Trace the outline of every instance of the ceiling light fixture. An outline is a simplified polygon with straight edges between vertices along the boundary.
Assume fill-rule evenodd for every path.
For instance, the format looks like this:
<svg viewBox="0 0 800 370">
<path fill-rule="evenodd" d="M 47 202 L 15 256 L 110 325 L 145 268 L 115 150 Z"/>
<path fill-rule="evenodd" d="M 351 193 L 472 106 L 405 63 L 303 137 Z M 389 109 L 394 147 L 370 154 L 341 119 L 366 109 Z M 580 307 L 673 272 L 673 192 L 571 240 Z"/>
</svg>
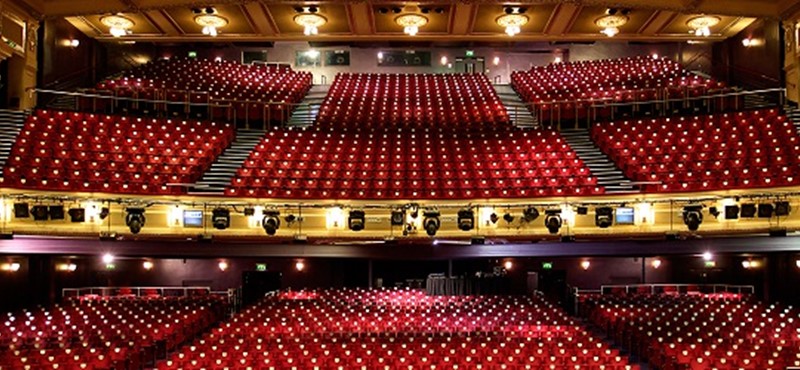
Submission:
<svg viewBox="0 0 800 370">
<path fill-rule="evenodd" d="M 133 20 L 127 17 L 120 15 L 108 15 L 110 16 L 105 16 L 100 19 L 101 23 L 109 28 L 109 33 L 114 37 L 120 37 L 131 33 L 131 29 L 133 28 L 135 24 Z"/>
<path fill-rule="evenodd" d="M 717 25 L 722 20 L 716 16 L 709 16 L 703 15 L 690 18 L 686 23 L 688 27 L 692 29 L 690 32 L 699 37 L 707 37 L 711 35 L 711 31 L 710 28 Z"/>
<path fill-rule="evenodd" d="M 294 22 L 300 26 L 304 28 L 304 33 L 306 36 L 318 34 L 318 28 L 326 24 L 328 19 L 321 15 L 313 13 L 302 13 L 304 14 L 299 14 L 294 17 Z"/>
<path fill-rule="evenodd" d="M 515 36 L 521 32 L 521 27 L 527 24 L 529 20 L 528 16 L 521 14 L 511 13 L 513 14 L 505 14 L 501 16 L 496 19 L 496 23 L 501 27 L 505 27 L 505 33 L 510 36 Z"/>
<path fill-rule="evenodd" d="M 629 20 L 628 16 L 616 14 L 608 14 L 610 15 L 605 15 L 595 20 L 595 24 L 603 30 L 599 31 L 609 37 L 614 37 L 620 32 L 619 28 L 626 24 Z"/>
<path fill-rule="evenodd" d="M 400 15 L 395 18 L 395 23 L 404 28 L 404 33 L 411 36 L 415 36 L 419 32 L 419 28 L 424 26 L 429 22 L 428 18 L 420 14 L 418 6 L 408 6 L 403 9 L 405 13 Z"/>
<path fill-rule="evenodd" d="M 223 17 L 216 14 L 203 14 L 195 17 L 195 23 L 202 27 L 202 34 L 207 35 L 214 37 L 218 36 L 218 29 L 219 29 L 225 26 L 229 23 L 227 19 Z"/>
</svg>

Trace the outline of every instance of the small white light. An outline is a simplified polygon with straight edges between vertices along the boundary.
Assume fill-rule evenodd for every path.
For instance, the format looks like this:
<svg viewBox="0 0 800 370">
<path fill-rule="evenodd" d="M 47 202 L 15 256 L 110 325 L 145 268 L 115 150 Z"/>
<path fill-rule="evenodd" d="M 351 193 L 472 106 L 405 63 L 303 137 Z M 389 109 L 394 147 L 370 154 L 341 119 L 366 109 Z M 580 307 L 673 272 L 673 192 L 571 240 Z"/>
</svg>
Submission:
<svg viewBox="0 0 800 370">
<path fill-rule="evenodd" d="M 749 47 L 753 45 L 753 40 L 749 37 L 742 40 L 742 45 L 745 47 Z"/>
<path fill-rule="evenodd" d="M 306 51 L 306 55 L 310 58 L 312 59 L 316 59 L 319 57 L 320 53 L 320 52 L 314 49 L 313 49 Z"/>
<path fill-rule="evenodd" d="M 600 32 L 602 33 L 609 37 L 613 37 L 620 33 L 619 29 L 616 27 L 608 27 L 604 29 Z"/>
<path fill-rule="evenodd" d="M 657 60 L 661 57 L 659 55 L 658 53 L 654 53 L 651 55 L 652 59 Z"/>
<path fill-rule="evenodd" d="M 495 56 L 493 60 L 493 64 L 496 66 L 499 65 L 500 61 L 500 57 L 499 56 Z"/>
<path fill-rule="evenodd" d="M 145 261 L 144 263 L 143 261 L 143 268 L 146 270 L 152 270 L 152 269 L 154 266 L 153 262 L 149 261 Z"/>
<path fill-rule="evenodd" d="M 103 255 L 102 258 L 103 263 L 108 264 L 112 264 L 115 259 L 115 258 L 112 254 L 108 253 L 107 253 Z"/>
<path fill-rule="evenodd" d="M 661 260 L 657 258 L 653 260 L 652 259 L 651 265 L 654 269 L 658 269 L 662 264 L 662 260 Z"/>
<path fill-rule="evenodd" d="M 442 56 L 440 60 L 441 65 L 446 65 L 448 64 L 448 60 L 447 56 Z"/>
<path fill-rule="evenodd" d="M 742 261 L 742 267 L 746 269 L 750 269 L 751 267 L 751 261 L 747 260 L 743 260 L 745 261 Z"/>
<path fill-rule="evenodd" d="M 562 58 L 557 56 L 557 57 L 554 58 L 553 62 L 554 64 L 558 64 L 562 62 Z"/>
<path fill-rule="evenodd" d="M 377 54 L 377 58 L 379 59 L 383 59 L 383 52 L 378 52 Z"/>
<path fill-rule="evenodd" d="M 707 261 L 711 261 L 713 258 L 713 257 L 712 253 L 708 252 L 704 252 L 702 255 L 703 260 Z"/>
<path fill-rule="evenodd" d="M 585 260 L 581 262 L 581 267 L 583 270 L 587 270 L 589 269 L 591 265 L 590 261 L 586 260 Z"/>
<path fill-rule="evenodd" d="M 229 264 L 225 261 L 220 261 L 218 264 L 218 268 L 222 271 L 224 272 L 225 271 L 229 268 Z"/>
<path fill-rule="evenodd" d="M 505 270 L 511 270 L 513 267 L 513 265 L 512 261 L 505 261 L 504 266 Z"/>
<path fill-rule="evenodd" d="M 305 267 L 305 266 L 304 262 L 300 261 L 298 261 L 297 263 L 296 261 L 295 267 L 297 271 L 303 271 Z"/>
<path fill-rule="evenodd" d="M 216 62 L 220 62 L 222 61 L 222 57 L 218 56 L 213 60 Z"/>
</svg>

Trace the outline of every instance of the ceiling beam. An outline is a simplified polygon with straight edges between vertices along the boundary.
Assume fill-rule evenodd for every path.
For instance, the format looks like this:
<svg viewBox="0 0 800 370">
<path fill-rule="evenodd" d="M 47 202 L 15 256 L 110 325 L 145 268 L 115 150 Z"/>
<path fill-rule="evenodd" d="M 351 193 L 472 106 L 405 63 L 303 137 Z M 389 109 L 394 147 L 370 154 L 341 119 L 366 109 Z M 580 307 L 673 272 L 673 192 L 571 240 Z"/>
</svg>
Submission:
<svg viewBox="0 0 800 370">
<path fill-rule="evenodd" d="M 349 26 L 352 33 L 356 35 L 369 35 L 373 33 L 372 6 L 367 2 L 362 2 L 358 3 L 351 3 L 346 5 L 346 9 L 349 17 Z"/>
<path fill-rule="evenodd" d="M 653 36 L 658 34 L 666 27 L 672 22 L 677 15 L 677 13 L 670 11 L 656 11 L 648 20 L 642 27 L 639 31 L 640 34 L 645 35 Z"/>
<path fill-rule="evenodd" d="M 144 13 L 148 19 L 152 23 L 166 36 L 177 36 L 181 34 L 180 30 L 175 25 L 163 12 L 156 10 L 152 11 L 148 11 Z"/>
<path fill-rule="evenodd" d="M 264 7 L 262 3 L 258 2 L 252 2 L 250 3 L 244 4 L 245 15 L 249 18 L 256 32 L 262 35 L 273 35 L 276 33 L 269 21 L 268 11 Z"/>
<path fill-rule="evenodd" d="M 455 35 L 465 35 L 471 33 L 473 25 L 477 12 L 478 5 L 462 3 L 457 3 L 453 9 L 450 19 L 450 32 Z"/>
<path fill-rule="evenodd" d="M 575 21 L 582 10 L 582 6 L 569 3 L 562 3 L 555 8 L 543 32 L 548 35 L 554 35 L 558 36 L 567 34 L 574 24 Z"/>
</svg>

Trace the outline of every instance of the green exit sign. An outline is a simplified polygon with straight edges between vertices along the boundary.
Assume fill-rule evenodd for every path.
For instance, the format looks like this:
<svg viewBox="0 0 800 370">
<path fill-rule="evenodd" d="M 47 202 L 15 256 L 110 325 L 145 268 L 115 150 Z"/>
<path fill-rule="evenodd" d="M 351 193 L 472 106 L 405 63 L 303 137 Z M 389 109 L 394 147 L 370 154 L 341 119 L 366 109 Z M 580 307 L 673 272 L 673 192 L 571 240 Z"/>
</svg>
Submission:
<svg viewBox="0 0 800 370">
<path fill-rule="evenodd" d="M 259 263 L 261 264 L 256 264 L 256 270 L 259 271 L 267 271 L 267 265 L 265 264 L 263 264 Z"/>
<path fill-rule="evenodd" d="M 197 52 L 195 51 L 189 51 L 188 53 L 188 57 L 191 58 L 196 58 L 197 56 Z"/>
<path fill-rule="evenodd" d="M 543 262 L 542 265 L 542 269 L 547 270 L 551 270 L 553 267 L 553 263 L 551 262 Z"/>
<path fill-rule="evenodd" d="M 466 56 L 469 57 L 473 57 L 474 55 L 474 50 L 466 50 Z"/>
<path fill-rule="evenodd" d="M 705 267 L 708 268 L 712 268 L 716 267 L 716 262 L 714 261 L 705 261 Z"/>
</svg>

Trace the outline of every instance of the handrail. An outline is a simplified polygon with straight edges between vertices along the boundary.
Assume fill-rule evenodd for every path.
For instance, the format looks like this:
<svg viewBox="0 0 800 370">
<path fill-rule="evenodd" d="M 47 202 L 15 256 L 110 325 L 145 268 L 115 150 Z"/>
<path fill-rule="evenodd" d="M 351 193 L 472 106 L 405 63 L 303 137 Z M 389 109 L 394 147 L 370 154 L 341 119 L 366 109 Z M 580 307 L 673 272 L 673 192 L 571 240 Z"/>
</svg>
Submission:
<svg viewBox="0 0 800 370">
<path fill-rule="evenodd" d="M 127 287 L 124 286 L 120 287 L 96 287 L 62 288 L 62 298 L 80 297 L 86 295 L 96 295 L 102 297 L 116 297 L 121 295 L 109 293 L 115 293 L 122 289 L 130 289 L 132 295 L 138 297 L 147 296 L 142 294 L 151 291 L 156 291 L 159 296 L 170 297 L 190 297 L 189 292 L 203 291 L 209 295 L 221 295 L 223 294 L 227 296 L 227 292 L 213 292 L 210 287 L 204 286 L 195 286 L 183 287 L 173 286 Z"/>
<path fill-rule="evenodd" d="M 612 294 L 620 289 L 624 289 L 625 294 L 639 292 L 640 288 L 649 288 L 649 294 L 663 293 L 663 291 L 659 292 L 657 288 L 675 288 L 674 293 L 685 294 L 690 292 L 687 288 L 698 288 L 692 291 L 701 291 L 710 289 L 712 294 L 725 293 L 748 294 L 754 294 L 755 290 L 753 285 L 708 284 L 679 284 L 657 283 L 651 284 L 631 284 L 601 285 L 600 290 L 594 289 L 584 289 L 574 288 L 573 292 L 576 296 L 582 294 Z"/>
</svg>

